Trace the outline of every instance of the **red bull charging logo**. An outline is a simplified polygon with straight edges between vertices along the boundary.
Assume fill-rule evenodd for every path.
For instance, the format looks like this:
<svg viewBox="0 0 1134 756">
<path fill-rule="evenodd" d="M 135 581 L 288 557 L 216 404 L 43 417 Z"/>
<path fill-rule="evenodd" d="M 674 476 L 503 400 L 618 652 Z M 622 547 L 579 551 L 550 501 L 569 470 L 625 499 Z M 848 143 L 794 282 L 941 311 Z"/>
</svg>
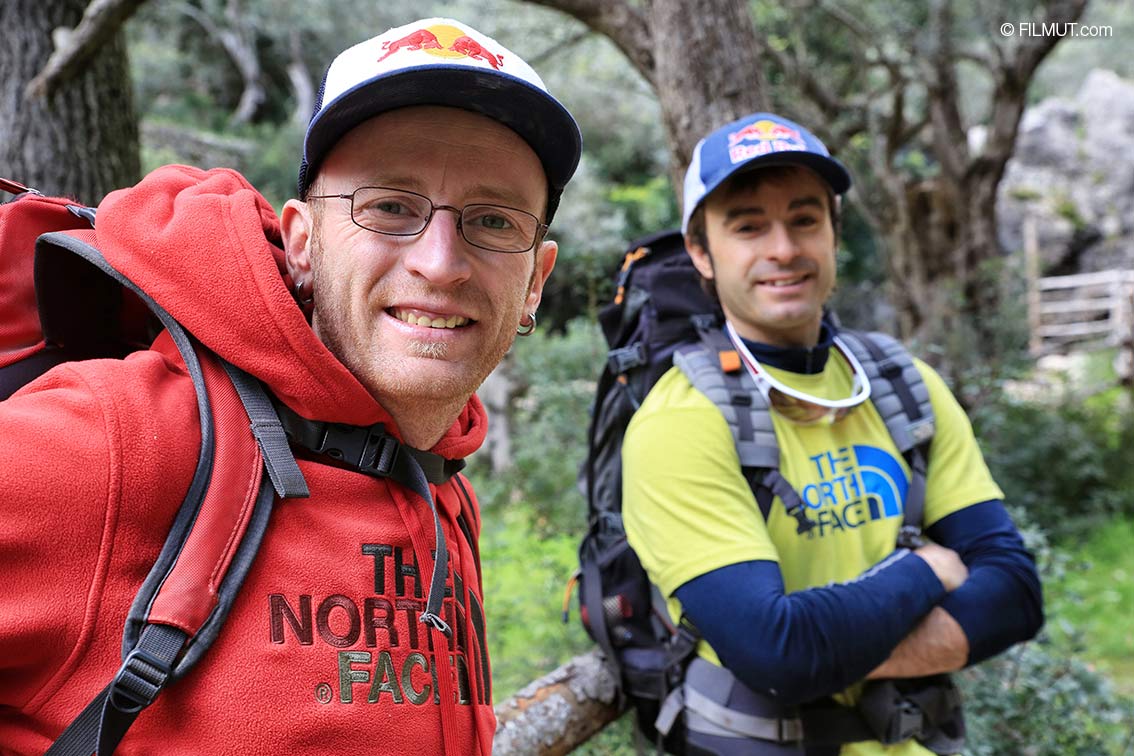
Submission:
<svg viewBox="0 0 1134 756">
<path fill-rule="evenodd" d="M 731 163 L 736 163 L 766 154 L 785 151 L 807 151 L 807 145 L 798 130 L 768 119 L 761 119 L 729 134 L 729 152 Z"/>
<path fill-rule="evenodd" d="M 414 51 L 423 51 L 431 55 L 444 58 L 454 58 L 465 57 L 486 62 L 498 71 L 503 63 L 503 55 L 489 50 L 459 29 L 449 25 L 439 24 L 416 30 L 399 39 L 382 43 L 383 55 L 378 59 L 379 63 L 392 55 L 403 50 Z"/>
</svg>

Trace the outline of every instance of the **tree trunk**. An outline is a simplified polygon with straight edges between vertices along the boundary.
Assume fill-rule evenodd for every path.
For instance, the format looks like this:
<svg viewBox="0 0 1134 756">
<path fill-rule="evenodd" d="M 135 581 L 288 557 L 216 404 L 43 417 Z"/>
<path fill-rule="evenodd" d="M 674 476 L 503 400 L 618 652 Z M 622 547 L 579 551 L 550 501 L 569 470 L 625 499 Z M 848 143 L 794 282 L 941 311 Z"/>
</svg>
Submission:
<svg viewBox="0 0 1134 756">
<path fill-rule="evenodd" d="M 124 35 L 119 29 L 79 73 L 59 86 L 55 93 L 46 97 L 27 97 L 26 86 L 44 68 L 54 49 L 53 34 L 74 28 L 82 17 L 85 0 L 5 0 L 0 3 L 0 28 L 4 28 L 4 44 L 0 46 L 0 173 L 34 187 L 47 194 L 67 195 L 87 204 L 95 204 L 110 190 L 136 182 L 140 174 L 138 125 L 133 103 Z"/>
<path fill-rule="evenodd" d="M 658 95 L 665 124 L 673 182 L 680 200 L 684 175 L 697 141 L 713 129 L 752 112 L 767 109 L 760 45 L 757 39 L 748 3 L 743 0 L 655 0 L 650 6 L 655 71 L 652 81 Z"/>
<path fill-rule="evenodd" d="M 680 203 L 684 174 L 697 141 L 711 130 L 748 113 L 768 108 L 761 60 L 762 48 L 746 0 L 654 0 L 646 4 L 620 0 L 532 0 L 532 2 L 572 15 L 594 31 L 608 36 L 652 86 L 658 95 L 665 124 L 666 139 L 671 158 L 671 177 Z"/>
<path fill-rule="evenodd" d="M 905 181 L 894 175 L 886 186 L 892 210 L 874 219 L 887 248 L 888 297 L 898 315 L 893 330 L 904 340 L 940 348 L 936 355 L 926 355 L 953 380 L 959 380 L 961 368 L 996 358 L 998 350 L 996 316 L 1000 309 L 1000 287 L 989 265 L 1003 258 L 996 232 L 995 205 L 996 181 L 984 176 L 971 176 L 954 186 L 940 179 Z"/>
<path fill-rule="evenodd" d="M 287 66 L 287 74 L 295 100 L 292 119 L 293 123 L 299 128 L 306 129 L 314 111 L 316 93 L 311 74 L 302 57 L 303 50 L 301 36 L 299 30 L 293 30 L 289 37 L 289 43 L 290 61 Z"/>
</svg>

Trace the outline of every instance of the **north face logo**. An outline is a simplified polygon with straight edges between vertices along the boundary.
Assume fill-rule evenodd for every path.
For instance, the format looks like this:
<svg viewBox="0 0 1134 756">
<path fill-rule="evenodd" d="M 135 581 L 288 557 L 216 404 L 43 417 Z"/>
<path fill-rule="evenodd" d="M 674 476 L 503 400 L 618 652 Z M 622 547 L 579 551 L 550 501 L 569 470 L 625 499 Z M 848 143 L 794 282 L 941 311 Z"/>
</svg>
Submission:
<svg viewBox="0 0 1134 756">
<path fill-rule="evenodd" d="M 491 687 L 484 627 L 484 611 L 474 593 L 467 589 L 460 575 L 449 571 L 442 613 L 453 632 L 444 648 L 434 648 L 433 636 L 418 620 L 425 607 L 416 560 L 406 562 L 404 549 L 387 544 L 362 544 L 361 555 L 373 561 L 374 579 L 373 595 L 349 596 L 340 593 L 324 596 L 271 594 L 268 598 L 269 635 L 271 643 L 335 650 L 328 658 L 328 676 L 315 684 L 314 695 L 319 704 L 365 702 L 421 705 L 440 703 L 436 661 L 440 653 L 448 654 L 458 704 L 490 704 Z"/>
</svg>

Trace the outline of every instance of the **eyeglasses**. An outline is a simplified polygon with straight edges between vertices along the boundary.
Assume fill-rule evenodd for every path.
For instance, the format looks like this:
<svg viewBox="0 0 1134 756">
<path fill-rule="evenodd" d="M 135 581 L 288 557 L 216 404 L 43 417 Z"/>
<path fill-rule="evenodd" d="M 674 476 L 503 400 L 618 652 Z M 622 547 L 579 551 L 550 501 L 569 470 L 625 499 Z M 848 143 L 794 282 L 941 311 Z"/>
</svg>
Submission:
<svg viewBox="0 0 1134 756">
<path fill-rule="evenodd" d="M 834 336 L 833 343 L 838 352 L 846 359 L 854 372 L 851 396 L 845 399 L 831 400 L 812 396 L 796 390 L 778 381 L 761 366 L 739 336 L 731 323 L 726 321 L 727 332 L 747 369 L 767 403 L 777 414 L 794 423 L 804 425 L 821 423 L 832 424 L 842 419 L 867 400 L 871 394 L 871 384 L 864 368 L 838 336 Z"/>
<path fill-rule="evenodd" d="M 449 205 L 436 205 L 428 197 L 410 191 L 389 187 L 363 186 L 348 194 L 310 195 L 307 199 L 342 199 L 351 201 L 351 220 L 360 227 L 373 232 L 394 236 L 416 236 L 424 231 L 437 210 L 448 210 L 458 214 L 457 228 L 463 239 L 474 247 L 502 253 L 520 253 L 532 250 L 540 234 L 549 228 L 534 215 L 520 209 L 491 204 L 470 204 L 460 208 Z"/>
</svg>

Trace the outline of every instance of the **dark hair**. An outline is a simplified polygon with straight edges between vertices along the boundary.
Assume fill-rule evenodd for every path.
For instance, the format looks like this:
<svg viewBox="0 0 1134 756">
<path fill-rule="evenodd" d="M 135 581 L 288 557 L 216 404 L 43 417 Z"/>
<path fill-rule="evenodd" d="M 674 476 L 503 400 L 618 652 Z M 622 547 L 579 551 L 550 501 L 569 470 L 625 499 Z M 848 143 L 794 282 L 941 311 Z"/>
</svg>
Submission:
<svg viewBox="0 0 1134 756">
<path fill-rule="evenodd" d="M 739 173 L 730 177 L 713 192 L 729 193 L 755 191 L 762 182 L 786 177 L 797 172 L 802 166 L 788 164 L 769 166 Z M 712 263 L 711 251 L 708 243 L 705 219 L 705 204 L 704 199 L 692 213 L 688 221 L 686 235 L 709 255 L 710 263 Z M 837 242 L 841 228 L 841 217 L 838 199 L 826 180 L 821 182 L 826 190 L 830 221 Z M 708 295 L 719 301 L 714 280 L 701 276 L 701 286 Z"/>
</svg>

